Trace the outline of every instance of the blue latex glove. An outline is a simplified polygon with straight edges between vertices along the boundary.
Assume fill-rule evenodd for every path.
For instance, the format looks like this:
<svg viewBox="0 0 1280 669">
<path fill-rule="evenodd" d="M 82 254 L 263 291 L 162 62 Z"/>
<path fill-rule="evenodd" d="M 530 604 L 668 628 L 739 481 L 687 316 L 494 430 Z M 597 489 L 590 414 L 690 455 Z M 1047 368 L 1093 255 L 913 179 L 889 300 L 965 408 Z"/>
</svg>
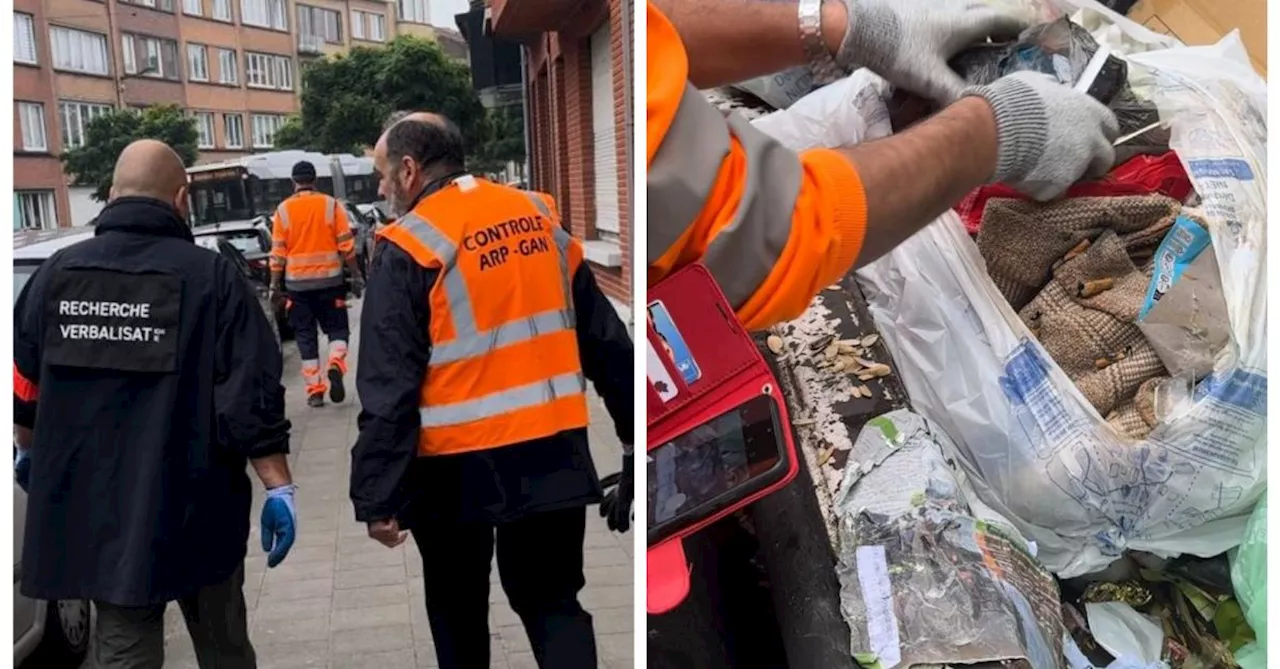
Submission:
<svg viewBox="0 0 1280 669">
<path fill-rule="evenodd" d="M 289 552 L 296 538 L 296 511 L 294 499 L 296 485 L 290 484 L 267 490 L 261 517 L 260 530 L 263 550 L 269 552 L 267 566 L 273 568 L 281 563 Z"/>
<path fill-rule="evenodd" d="M 24 492 L 28 490 L 31 463 L 28 451 L 23 449 L 16 449 L 14 464 L 16 482 Z"/>
</svg>

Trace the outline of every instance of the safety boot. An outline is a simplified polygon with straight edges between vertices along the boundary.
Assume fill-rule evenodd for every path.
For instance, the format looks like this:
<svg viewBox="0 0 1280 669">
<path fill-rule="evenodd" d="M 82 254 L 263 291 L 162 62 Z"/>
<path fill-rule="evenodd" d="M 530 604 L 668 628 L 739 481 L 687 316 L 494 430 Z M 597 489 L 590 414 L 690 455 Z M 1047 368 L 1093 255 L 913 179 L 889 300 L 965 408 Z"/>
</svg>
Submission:
<svg viewBox="0 0 1280 669">
<path fill-rule="evenodd" d="M 314 408 L 323 407 L 325 403 L 323 391 L 309 394 L 307 402 L 308 406 Z"/>
<path fill-rule="evenodd" d="M 339 358 L 334 358 L 330 360 L 327 375 L 329 383 L 329 397 L 335 403 L 342 403 L 345 399 L 345 391 L 344 378 L 346 370 L 345 362 Z"/>
</svg>

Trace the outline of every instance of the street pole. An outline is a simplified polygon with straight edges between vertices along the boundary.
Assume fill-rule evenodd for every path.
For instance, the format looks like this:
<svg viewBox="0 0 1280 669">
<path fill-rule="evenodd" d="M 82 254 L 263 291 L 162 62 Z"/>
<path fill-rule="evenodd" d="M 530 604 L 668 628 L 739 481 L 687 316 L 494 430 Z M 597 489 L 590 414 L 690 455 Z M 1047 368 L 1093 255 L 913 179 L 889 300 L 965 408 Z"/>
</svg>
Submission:
<svg viewBox="0 0 1280 669">
<path fill-rule="evenodd" d="M 531 140 L 529 94 L 529 80 L 527 68 L 526 46 L 520 45 L 521 68 L 522 106 L 524 144 L 525 155 L 523 165 L 524 180 L 528 189 L 533 189 L 530 161 L 530 156 L 532 151 Z"/>
</svg>

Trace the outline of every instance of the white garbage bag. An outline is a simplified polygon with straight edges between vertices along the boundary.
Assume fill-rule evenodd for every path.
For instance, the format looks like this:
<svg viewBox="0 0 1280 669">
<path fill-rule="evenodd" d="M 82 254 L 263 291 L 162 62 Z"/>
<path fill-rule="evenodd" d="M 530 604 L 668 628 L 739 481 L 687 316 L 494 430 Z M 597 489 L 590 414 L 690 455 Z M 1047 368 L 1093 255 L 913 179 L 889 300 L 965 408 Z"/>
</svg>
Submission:
<svg viewBox="0 0 1280 669">
<path fill-rule="evenodd" d="M 884 257 L 857 273 L 872 314 L 895 360 L 914 409 L 947 431 L 982 501 L 1012 521 L 1040 548 L 1039 557 L 1053 571 L 1066 578 L 1102 569 L 1128 548 L 1172 554 L 1216 555 L 1239 543 L 1248 511 L 1265 488 L 1266 336 L 1266 83 L 1254 71 L 1235 32 L 1214 46 L 1152 50 L 1162 38 L 1089 0 L 1035 0 L 1054 3 L 1061 12 L 1087 11 L 1092 22 L 1109 21 L 1141 48 L 1126 57 L 1135 76 L 1155 83 L 1144 87 L 1171 126 L 1172 143 L 1203 201 L 1220 267 L 1233 341 L 1217 359 L 1214 373 L 1195 388 L 1195 401 L 1160 425 L 1142 442 L 1117 435 L 1037 342 L 989 278 L 983 258 L 952 211 Z M 790 109 L 755 121 L 757 126 L 795 148 L 839 146 L 878 137 L 881 124 L 868 122 L 868 95 L 858 95 L 883 82 L 863 72 L 797 101 Z"/>
</svg>

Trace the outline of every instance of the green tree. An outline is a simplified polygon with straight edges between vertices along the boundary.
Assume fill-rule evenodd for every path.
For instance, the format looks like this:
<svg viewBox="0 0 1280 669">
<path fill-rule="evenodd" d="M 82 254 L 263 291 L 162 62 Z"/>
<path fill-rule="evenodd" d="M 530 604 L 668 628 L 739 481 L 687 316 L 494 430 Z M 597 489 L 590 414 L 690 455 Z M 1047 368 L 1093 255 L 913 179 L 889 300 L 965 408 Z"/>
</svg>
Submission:
<svg viewBox="0 0 1280 669">
<path fill-rule="evenodd" d="M 152 106 L 144 110 L 124 109 L 111 111 L 92 120 L 85 128 L 85 140 L 83 145 L 66 151 L 61 157 L 64 171 L 77 184 L 94 187 L 93 199 L 103 203 L 108 199 L 116 160 L 128 144 L 140 139 L 153 139 L 161 141 L 174 148 L 187 166 L 193 164 L 198 156 L 198 132 L 194 119 L 185 115 L 182 109 L 174 105 Z"/>
<path fill-rule="evenodd" d="M 307 136 L 303 129 L 301 117 L 297 115 L 291 115 L 281 127 L 277 129 L 273 137 L 274 148 L 282 150 L 292 149 L 305 150 L 312 150 L 307 141 Z"/>
<path fill-rule="evenodd" d="M 477 150 L 470 155 L 471 169 L 477 172 L 496 172 L 502 170 L 510 162 L 522 162 L 525 157 L 524 127 L 523 108 L 519 104 L 489 110 L 485 118 L 482 140 Z"/>
<path fill-rule="evenodd" d="M 411 36 L 399 36 L 382 48 L 357 47 L 345 54 L 318 60 L 307 67 L 302 78 L 301 111 L 296 130 L 288 124 L 283 137 L 289 148 L 302 148 L 328 153 L 360 152 L 375 143 L 389 114 L 397 110 L 430 110 L 445 114 L 458 124 L 472 152 L 485 140 L 485 111 L 472 87 L 468 67 L 446 56 L 434 42 Z M 277 134 L 277 146 L 282 146 L 281 139 Z"/>
</svg>

